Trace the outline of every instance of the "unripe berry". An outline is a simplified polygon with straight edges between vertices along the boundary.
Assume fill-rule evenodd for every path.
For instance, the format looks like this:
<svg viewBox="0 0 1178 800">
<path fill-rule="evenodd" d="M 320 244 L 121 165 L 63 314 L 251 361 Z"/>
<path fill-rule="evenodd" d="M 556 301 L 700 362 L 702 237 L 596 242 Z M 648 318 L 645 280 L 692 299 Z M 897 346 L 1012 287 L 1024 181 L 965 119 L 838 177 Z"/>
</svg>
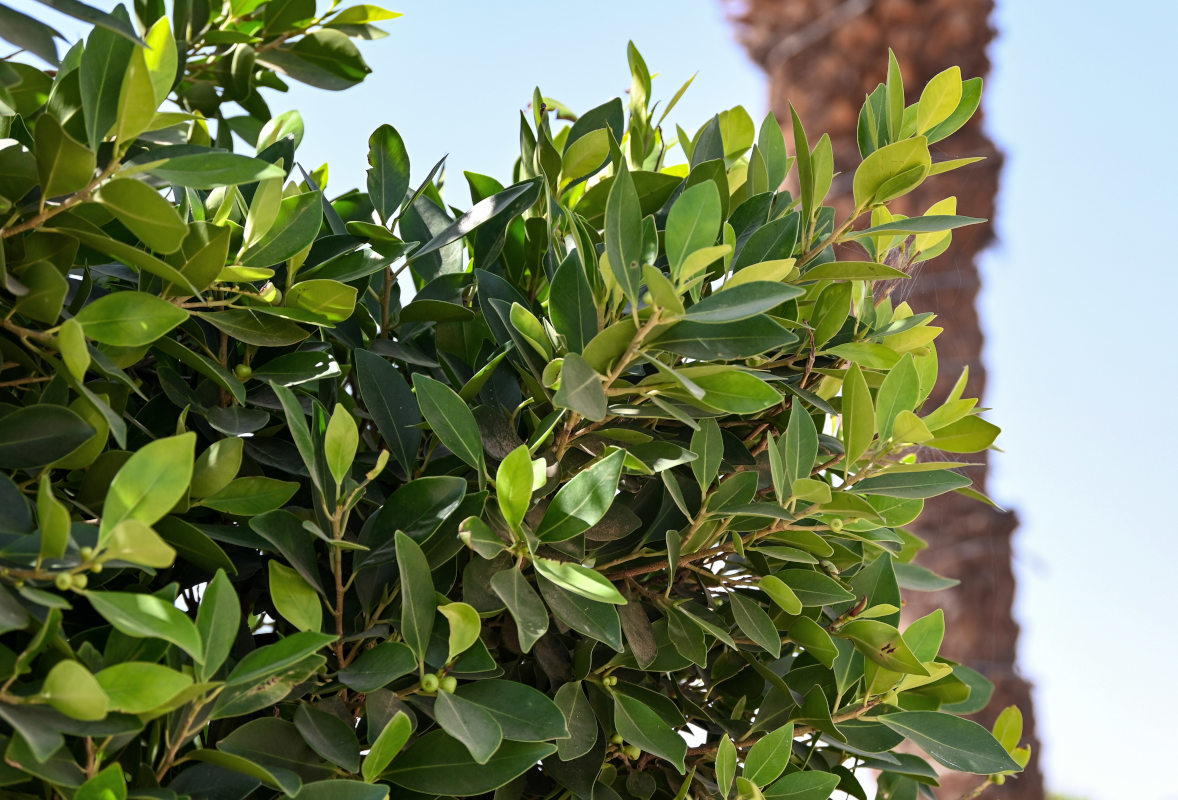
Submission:
<svg viewBox="0 0 1178 800">
<path fill-rule="evenodd" d="M 457 680 L 454 676 L 448 675 L 440 679 L 440 691 L 447 693 L 453 693 L 456 689 L 458 684 Z"/>
<path fill-rule="evenodd" d="M 610 738 L 610 743 L 616 745 L 621 745 L 625 742 L 621 734 L 615 732 Z"/>
<path fill-rule="evenodd" d="M 829 526 L 830 530 L 837 533 L 842 531 L 844 527 L 844 523 L 842 519 L 836 518 L 829 521 Z"/>
<path fill-rule="evenodd" d="M 93 558 L 94 554 L 94 548 L 87 546 L 83 546 L 85 547 L 80 548 L 80 556 L 83 561 L 89 561 Z"/>
<path fill-rule="evenodd" d="M 244 381 L 249 379 L 252 375 L 252 369 L 248 364 L 240 363 L 234 367 L 234 375 L 240 380 Z"/>
<path fill-rule="evenodd" d="M 420 683 L 421 688 L 425 693 L 432 694 L 438 691 L 440 683 L 438 676 L 435 674 L 429 673 L 422 676 Z"/>
<path fill-rule="evenodd" d="M 72 576 L 72 585 L 74 589 L 80 591 L 85 589 L 88 583 L 88 577 L 84 574 L 79 573 Z"/>
<path fill-rule="evenodd" d="M 603 685 L 609 687 L 617 686 L 616 685 L 618 681 L 617 677 L 611 675 L 603 678 Z"/>
<path fill-rule="evenodd" d="M 629 759 L 634 760 L 638 759 L 642 753 L 641 749 L 636 745 L 628 744 L 622 747 L 623 752 Z"/>
<path fill-rule="evenodd" d="M 67 573 L 58 573 L 54 579 L 54 584 L 58 590 L 65 591 L 71 588 L 72 584 L 72 577 Z"/>
</svg>

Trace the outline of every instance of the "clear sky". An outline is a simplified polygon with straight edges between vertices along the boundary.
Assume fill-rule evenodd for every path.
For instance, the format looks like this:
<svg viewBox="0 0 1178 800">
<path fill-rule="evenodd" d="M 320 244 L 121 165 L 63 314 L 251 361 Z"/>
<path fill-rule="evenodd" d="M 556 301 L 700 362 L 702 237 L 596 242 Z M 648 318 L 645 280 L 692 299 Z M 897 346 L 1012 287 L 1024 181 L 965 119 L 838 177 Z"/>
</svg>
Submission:
<svg viewBox="0 0 1178 800">
<path fill-rule="evenodd" d="M 1174 800 L 1178 795 L 1170 751 L 1176 742 L 1173 694 L 1166 679 L 1178 661 L 1171 610 L 1177 600 L 1178 526 L 1169 503 L 1178 473 L 1178 421 L 1171 319 L 1178 296 L 1178 269 L 1164 237 L 1173 230 L 1175 79 L 1178 75 L 1178 3 L 1135 1 L 998 0 L 998 37 L 984 102 L 990 130 L 1007 155 L 997 222 L 999 242 L 982 260 L 990 417 L 1004 428 L 990 483 L 995 497 L 1022 517 L 1015 544 L 1022 667 L 1035 686 L 1043 764 L 1050 788 L 1092 800 Z M 449 152 L 450 203 L 467 201 L 462 169 L 507 177 L 518 146 L 518 112 L 529 103 L 534 86 L 580 111 L 623 93 L 629 84 L 624 45 L 633 38 L 656 73 L 655 94 L 667 99 L 697 69 L 700 76 L 673 115 L 692 131 L 716 111 L 741 103 L 758 119 L 766 112 L 766 80 L 735 41 L 719 0 L 597 0 L 591 3 L 465 0 L 389 0 L 406 16 L 386 24 L 391 37 L 362 46 L 374 73 L 364 84 L 340 95 L 300 88 L 271 102 L 275 112 L 298 107 L 308 122 L 300 157 L 308 168 L 330 162 L 334 191 L 364 184 L 366 137 L 381 122 L 395 125 L 406 141 L 418 181 L 440 156 Z"/>
</svg>

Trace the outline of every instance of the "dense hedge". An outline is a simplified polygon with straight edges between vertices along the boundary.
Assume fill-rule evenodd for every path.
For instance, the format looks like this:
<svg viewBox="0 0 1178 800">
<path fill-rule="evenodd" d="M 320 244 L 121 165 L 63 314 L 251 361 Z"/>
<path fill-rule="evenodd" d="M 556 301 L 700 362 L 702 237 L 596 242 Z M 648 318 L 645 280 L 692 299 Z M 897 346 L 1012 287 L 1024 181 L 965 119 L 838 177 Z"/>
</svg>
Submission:
<svg viewBox="0 0 1178 800">
<path fill-rule="evenodd" d="M 951 197 L 912 220 L 890 213 L 887 205 L 931 176 L 971 162 L 932 162 L 929 146 L 959 129 L 978 106 L 981 82 L 947 69 L 908 104 L 896 64 L 862 108 L 853 215 L 841 220 L 823 202 L 834 178 L 829 137 L 811 141 L 795 116 L 793 156 L 772 116 L 758 127 L 740 106 L 720 113 L 692 135 L 664 121 L 686 85 L 660 111 L 643 58 L 630 47 L 631 92 L 578 116 L 537 93 L 521 121 L 522 152 L 510 185 L 466 172 L 474 207 L 459 212 L 444 201 L 441 162 L 414 188 L 402 138 L 387 124 L 371 135 L 367 189 L 326 195 L 327 173 L 298 167 L 299 115 L 272 116 L 260 92 L 292 79 L 341 90 L 369 72 L 351 39 L 383 35 L 371 23 L 396 16 L 368 5 L 317 14 L 313 0 L 178 0 L 169 17 L 160 0 L 107 14 L 57 0 L 48 4 L 96 24 L 58 63 L 52 28 L 2 7 L 0 35 L 56 66 L 0 62 L 0 564 L 0 785 L 7 797 L 367 798 L 496 794 L 496 798 L 827 798 L 835 789 L 865 798 L 857 774 L 878 769 L 881 798 L 911 798 L 937 781 L 933 765 L 899 746 L 907 738 L 942 765 L 1002 780 L 1025 763 L 1017 711 L 1004 712 L 994 735 L 960 716 L 984 707 L 990 687 L 978 673 L 938 655 L 945 627 L 939 611 L 899 629 L 903 594 L 952 584 L 913 562 L 924 543 L 904 530 L 928 497 L 969 487 L 948 454 L 985 450 L 998 432 L 957 389 L 937 408 L 925 408 L 938 372 L 933 318 L 891 298 L 916 263 L 945 251 L 961 218 Z"/>
</svg>

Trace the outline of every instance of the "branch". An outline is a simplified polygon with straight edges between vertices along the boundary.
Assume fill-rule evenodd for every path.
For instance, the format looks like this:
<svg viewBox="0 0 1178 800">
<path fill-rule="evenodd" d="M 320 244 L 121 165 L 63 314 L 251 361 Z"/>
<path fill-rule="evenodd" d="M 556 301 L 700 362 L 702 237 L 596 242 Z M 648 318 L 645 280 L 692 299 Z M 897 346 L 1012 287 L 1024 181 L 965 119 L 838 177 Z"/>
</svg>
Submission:
<svg viewBox="0 0 1178 800">
<path fill-rule="evenodd" d="M 24 222 L 14 226 L 0 229 L 0 239 L 7 238 L 26 231 L 39 227 L 51 218 L 64 211 L 89 199 L 95 190 L 121 166 L 117 160 L 112 160 L 104 170 L 85 187 L 56 206 L 47 208 Z"/>
</svg>

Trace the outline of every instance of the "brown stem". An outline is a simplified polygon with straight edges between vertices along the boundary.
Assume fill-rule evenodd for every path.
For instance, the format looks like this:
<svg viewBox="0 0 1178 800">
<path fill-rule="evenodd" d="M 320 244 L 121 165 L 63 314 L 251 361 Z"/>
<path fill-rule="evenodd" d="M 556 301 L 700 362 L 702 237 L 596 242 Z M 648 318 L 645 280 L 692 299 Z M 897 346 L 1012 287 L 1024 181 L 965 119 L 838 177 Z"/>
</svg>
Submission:
<svg viewBox="0 0 1178 800">
<path fill-rule="evenodd" d="M 0 239 L 9 237 L 41 226 L 48 220 L 60 213 L 76 205 L 89 199 L 95 190 L 121 166 L 117 160 L 112 160 L 103 171 L 82 189 L 64 200 L 59 205 L 44 209 L 24 222 L 14 226 L 0 229 Z"/>
<path fill-rule="evenodd" d="M 836 723 L 849 721 L 861 717 L 884 700 L 882 695 L 868 701 L 861 706 L 846 712 L 832 716 L 832 722 Z M 687 749 L 687 756 L 713 754 L 718 750 L 719 743 L 711 745 L 705 745 Z M 745 749 L 755 744 L 769 734 L 763 733 L 735 743 L 736 748 Z M 802 725 L 795 728 L 794 733 L 795 737 L 819 732 L 815 727 Z"/>
</svg>

